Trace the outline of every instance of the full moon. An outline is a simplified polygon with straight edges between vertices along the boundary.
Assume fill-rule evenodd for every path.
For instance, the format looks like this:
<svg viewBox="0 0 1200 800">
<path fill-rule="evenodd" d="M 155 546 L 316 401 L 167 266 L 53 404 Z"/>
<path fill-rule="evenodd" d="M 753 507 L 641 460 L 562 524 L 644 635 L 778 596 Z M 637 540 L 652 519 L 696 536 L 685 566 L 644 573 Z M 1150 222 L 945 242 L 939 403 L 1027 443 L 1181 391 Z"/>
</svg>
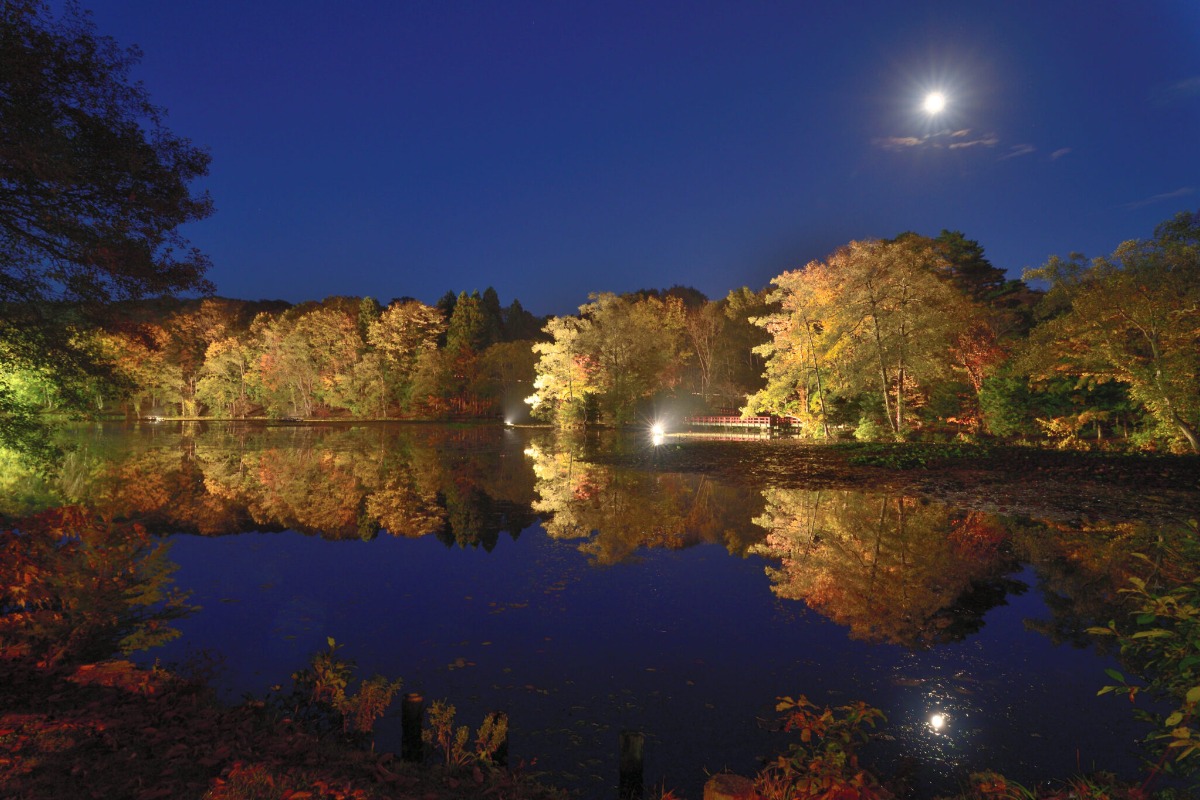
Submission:
<svg viewBox="0 0 1200 800">
<path fill-rule="evenodd" d="M 941 112 L 945 107 L 946 103 L 946 99 L 944 94 L 940 92 L 932 92 L 925 96 L 923 107 L 928 114 L 936 114 Z"/>
</svg>

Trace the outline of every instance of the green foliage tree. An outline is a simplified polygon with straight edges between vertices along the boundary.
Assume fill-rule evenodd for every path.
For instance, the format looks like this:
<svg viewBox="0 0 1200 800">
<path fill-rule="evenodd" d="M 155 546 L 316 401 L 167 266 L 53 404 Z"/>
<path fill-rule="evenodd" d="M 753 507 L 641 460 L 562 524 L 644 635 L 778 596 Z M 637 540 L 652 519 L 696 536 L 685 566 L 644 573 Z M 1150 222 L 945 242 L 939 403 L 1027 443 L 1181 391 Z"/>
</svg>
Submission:
<svg viewBox="0 0 1200 800">
<path fill-rule="evenodd" d="M 502 311 L 502 324 L 505 341 L 516 341 L 537 340 L 543 337 L 542 328 L 547 320 L 535 316 L 524 308 L 518 299 L 514 299 L 512 303 Z"/>
<path fill-rule="evenodd" d="M 1055 257 L 1040 269 L 1028 272 L 1025 277 L 1046 280 L 1052 285 L 1045 301 L 1064 310 L 1033 330 L 1023 363 L 1035 379 L 1065 374 L 1096 382 L 1118 381 L 1129 386 L 1130 395 L 1158 421 L 1165 435 L 1200 453 L 1200 221 L 1200 212 L 1184 213 L 1158 226 L 1151 241 L 1134 240 L 1123 243 L 1108 257 L 1095 258 L 1089 263 L 1077 254 L 1065 259 Z"/>
<path fill-rule="evenodd" d="M 982 302 L 994 296 L 1003 289 L 1007 282 L 1007 277 L 1004 271 L 992 265 L 984 254 L 984 250 L 977 241 L 966 238 L 963 232 L 944 230 L 932 241 L 947 265 L 947 270 L 956 286 L 963 292 L 977 301 Z"/>
<path fill-rule="evenodd" d="M 86 408 L 89 397 L 81 388 L 109 374 L 108 366 L 81 336 L 114 299 L 211 289 L 203 277 L 209 261 L 178 232 L 182 225 L 208 217 L 213 208 L 207 194 L 193 191 L 189 184 L 207 173 L 209 155 L 164 127 L 163 112 L 128 74 L 141 54 L 97 33 L 87 15 L 70 2 L 57 17 L 49 4 L 35 0 L 13 0 L 0 7 L 0 173 L 0 351 L 7 371 L 33 369 L 55 381 L 62 400 L 77 409 Z M 28 431 L 29 410 L 12 391 L 0 391 L 0 434 L 9 445 Z"/>
<path fill-rule="evenodd" d="M 446 339 L 446 350 L 456 354 L 467 352 L 474 354 L 480 353 L 499 338 L 499 317 L 492 318 L 489 314 L 487 308 L 477 292 L 469 295 L 464 292 L 459 295 L 449 318 Z"/>
</svg>

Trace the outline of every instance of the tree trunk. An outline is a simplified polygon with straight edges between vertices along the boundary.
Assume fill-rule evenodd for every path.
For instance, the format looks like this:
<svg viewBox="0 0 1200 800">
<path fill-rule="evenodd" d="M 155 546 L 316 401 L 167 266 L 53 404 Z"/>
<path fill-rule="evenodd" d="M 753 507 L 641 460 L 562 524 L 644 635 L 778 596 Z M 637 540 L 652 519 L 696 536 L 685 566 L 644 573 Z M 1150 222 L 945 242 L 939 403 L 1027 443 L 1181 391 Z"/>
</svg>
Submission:
<svg viewBox="0 0 1200 800">
<path fill-rule="evenodd" d="M 1172 410 L 1172 415 L 1176 425 L 1187 440 L 1192 449 L 1193 453 L 1200 454 L 1200 439 L 1195 429 L 1176 412 Z"/>
<path fill-rule="evenodd" d="M 805 325 L 812 358 L 814 373 L 816 377 L 818 396 L 821 412 L 821 420 L 825 439 L 829 439 L 830 435 L 824 398 L 822 382 L 814 344 L 813 345 L 811 326 L 806 320 Z"/>
<path fill-rule="evenodd" d="M 895 422 L 892 417 L 891 405 L 889 397 L 890 390 L 880 332 L 877 318 L 872 314 L 872 320 L 881 374 L 882 391 L 885 409 L 885 416 L 894 433 L 898 433 Z"/>
</svg>

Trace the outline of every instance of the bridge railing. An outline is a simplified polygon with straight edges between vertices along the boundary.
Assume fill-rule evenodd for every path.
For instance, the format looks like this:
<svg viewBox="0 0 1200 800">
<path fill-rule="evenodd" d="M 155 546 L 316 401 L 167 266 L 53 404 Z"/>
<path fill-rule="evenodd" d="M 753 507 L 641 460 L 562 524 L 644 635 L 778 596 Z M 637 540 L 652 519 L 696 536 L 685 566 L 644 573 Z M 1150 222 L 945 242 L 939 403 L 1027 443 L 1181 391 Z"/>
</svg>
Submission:
<svg viewBox="0 0 1200 800">
<path fill-rule="evenodd" d="M 732 427 L 770 427 L 780 424 L 768 416 L 743 417 L 739 416 L 692 416 L 683 418 L 684 424 Z"/>
</svg>

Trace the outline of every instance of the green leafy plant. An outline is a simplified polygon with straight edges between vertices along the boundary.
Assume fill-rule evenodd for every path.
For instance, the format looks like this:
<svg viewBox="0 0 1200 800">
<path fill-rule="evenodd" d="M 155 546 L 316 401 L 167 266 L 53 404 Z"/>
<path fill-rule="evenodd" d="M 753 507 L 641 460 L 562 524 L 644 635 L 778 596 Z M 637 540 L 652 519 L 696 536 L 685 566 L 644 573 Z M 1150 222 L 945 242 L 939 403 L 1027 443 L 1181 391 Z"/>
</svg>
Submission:
<svg viewBox="0 0 1200 800">
<path fill-rule="evenodd" d="M 1153 590 L 1142 578 L 1131 577 L 1132 588 L 1120 590 L 1133 600 L 1132 626 L 1120 625 L 1114 620 L 1106 626 L 1090 628 L 1089 633 L 1112 637 L 1118 642 L 1123 659 L 1141 675 L 1141 683 L 1132 682 L 1119 670 L 1109 669 L 1105 672 L 1115 682 L 1101 688 L 1097 694 L 1114 694 L 1127 697 L 1132 704 L 1143 692 L 1174 707 L 1163 714 L 1143 708 L 1135 713 L 1154 727 L 1146 739 L 1157 758 L 1144 785 L 1148 788 L 1161 772 L 1178 772 L 1194 775 L 1200 766 L 1200 721 L 1197 716 L 1200 699 L 1200 578 L 1164 591 Z"/>
<path fill-rule="evenodd" d="M 760 772 L 755 781 L 756 790 L 762 797 L 771 800 L 790 800 L 794 798 L 811 798 L 815 800 L 881 800 L 894 797 L 872 774 L 859 764 L 858 749 L 872 738 L 869 729 L 885 719 L 883 712 L 860 701 L 835 708 L 817 706 L 802 695 L 797 699 L 779 697 L 776 709 L 784 714 L 782 718 L 784 731 L 799 733 L 799 739 Z"/>
</svg>

